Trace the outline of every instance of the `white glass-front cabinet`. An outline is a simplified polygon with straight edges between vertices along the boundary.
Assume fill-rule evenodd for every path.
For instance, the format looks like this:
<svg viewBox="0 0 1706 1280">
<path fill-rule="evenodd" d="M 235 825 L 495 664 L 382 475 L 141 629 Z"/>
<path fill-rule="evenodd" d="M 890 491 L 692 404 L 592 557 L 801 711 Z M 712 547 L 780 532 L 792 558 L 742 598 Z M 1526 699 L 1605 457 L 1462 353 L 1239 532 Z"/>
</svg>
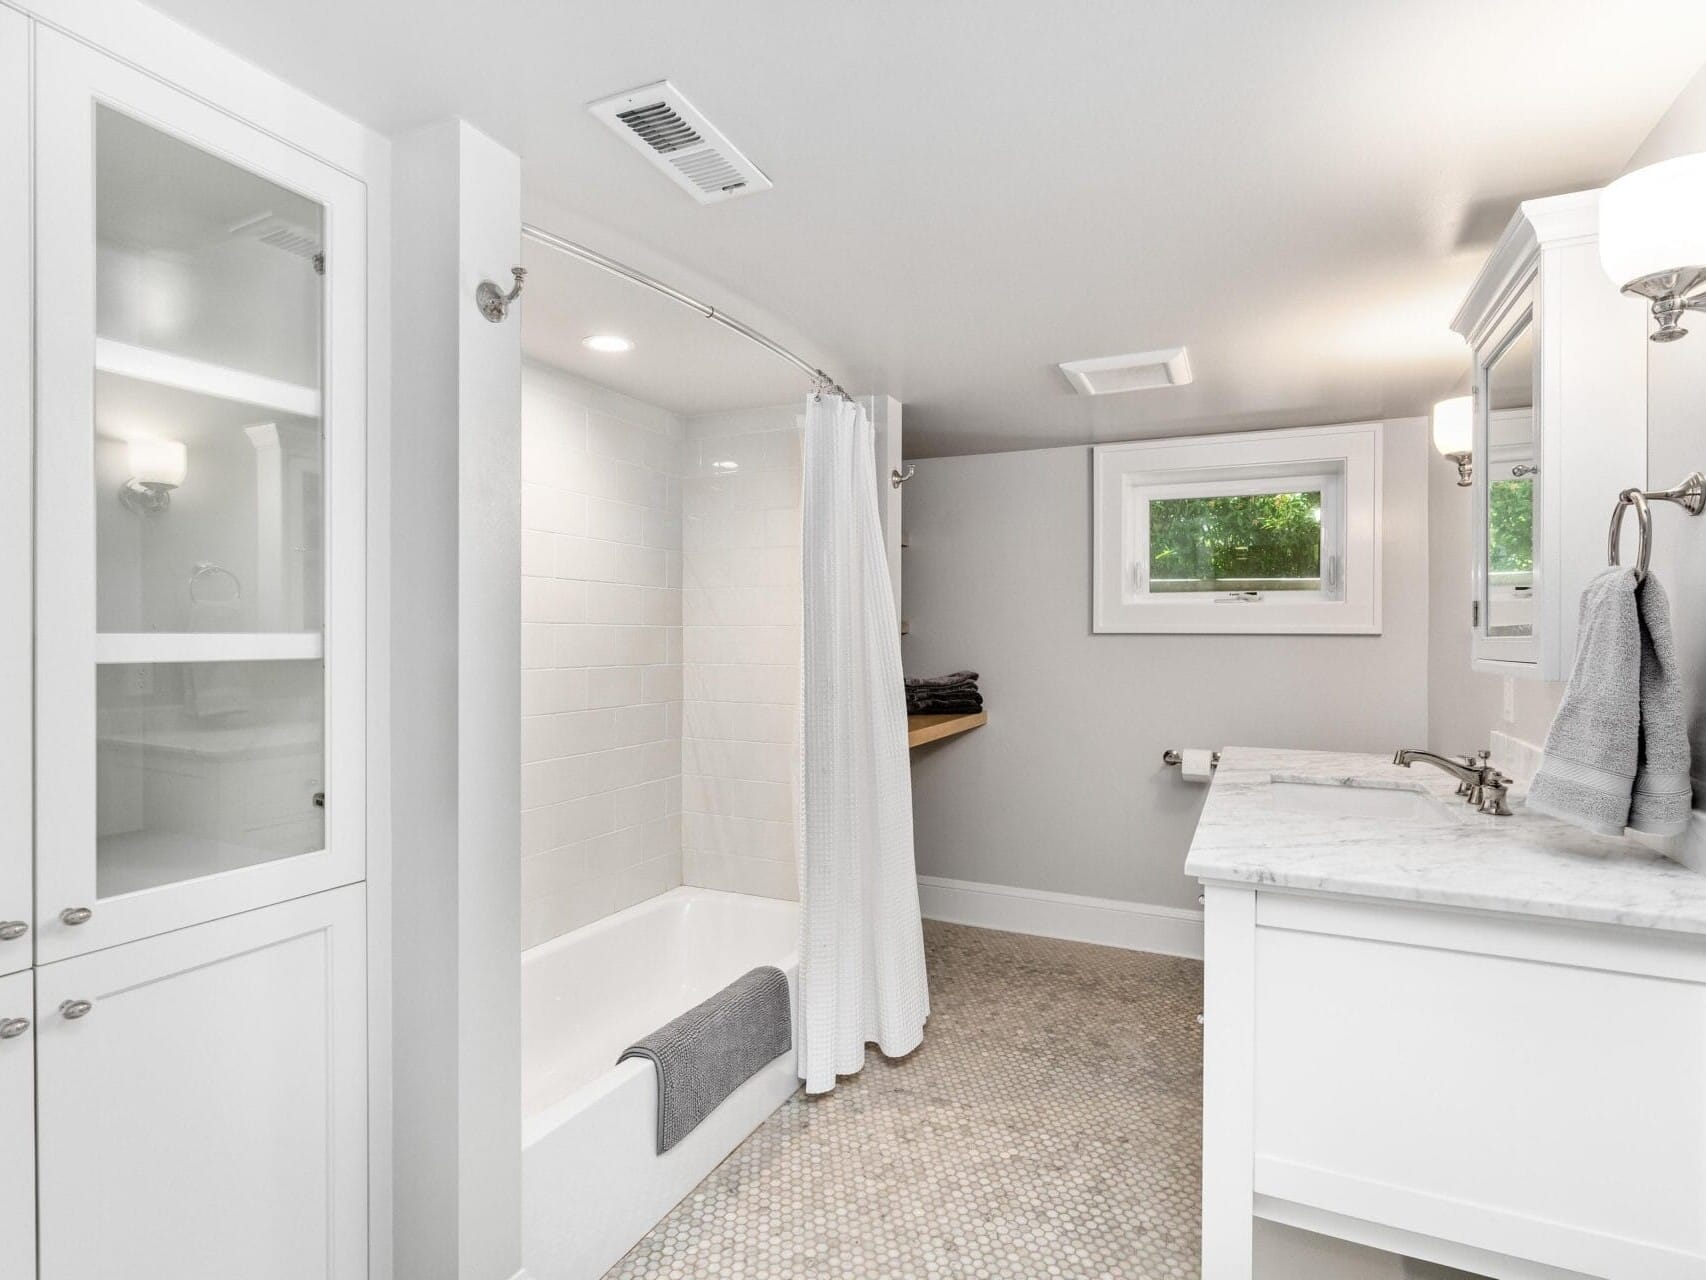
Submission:
<svg viewBox="0 0 1706 1280">
<path fill-rule="evenodd" d="M 35 960 L 54 961 L 360 880 L 364 873 L 364 193 L 359 181 L 167 84 L 45 29 L 36 42 L 37 431 Z"/>
<path fill-rule="evenodd" d="M 35 480 L 0 506 L 0 1112 L 0 1277 L 71 1280 L 133 1276 L 196 1280 L 355 1280 L 367 1274 L 368 1199 L 365 889 L 366 189 L 358 178 L 146 71 L 0 6 L 0 467 Z M 222 82 L 246 93 L 239 67 Z"/>
</svg>

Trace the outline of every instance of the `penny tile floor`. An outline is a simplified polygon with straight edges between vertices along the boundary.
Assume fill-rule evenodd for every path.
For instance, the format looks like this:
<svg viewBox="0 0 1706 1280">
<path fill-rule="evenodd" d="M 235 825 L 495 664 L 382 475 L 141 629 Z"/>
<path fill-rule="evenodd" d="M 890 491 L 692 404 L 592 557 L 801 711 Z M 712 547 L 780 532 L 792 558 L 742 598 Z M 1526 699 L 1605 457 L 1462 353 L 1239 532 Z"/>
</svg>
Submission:
<svg viewBox="0 0 1706 1280">
<path fill-rule="evenodd" d="M 932 1013 L 922 1047 L 903 1061 L 889 1063 L 871 1049 L 864 1071 L 821 1099 L 795 1094 L 609 1272 L 606 1280 L 999 1280 L 1172 1280 L 1198 1277 L 1201 966 L 1199 962 L 926 922 Z"/>
</svg>

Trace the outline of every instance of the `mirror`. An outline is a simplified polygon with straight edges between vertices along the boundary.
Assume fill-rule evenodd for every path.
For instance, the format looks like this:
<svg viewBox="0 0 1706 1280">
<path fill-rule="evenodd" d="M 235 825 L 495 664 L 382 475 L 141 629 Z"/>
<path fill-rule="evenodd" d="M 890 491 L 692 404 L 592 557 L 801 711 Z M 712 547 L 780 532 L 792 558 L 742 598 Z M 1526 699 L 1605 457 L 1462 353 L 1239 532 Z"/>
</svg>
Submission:
<svg viewBox="0 0 1706 1280">
<path fill-rule="evenodd" d="M 1476 465 L 1484 480 L 1477 485 L 1483 549 L 1481 614 L 1486 637 L 1532 637 L 1535 623 L 1534 528 L 1537 452 L 1535 439 L 1533 285 L 1510 308 L 1511 319 L 1478 370 Z"/>
</svg>

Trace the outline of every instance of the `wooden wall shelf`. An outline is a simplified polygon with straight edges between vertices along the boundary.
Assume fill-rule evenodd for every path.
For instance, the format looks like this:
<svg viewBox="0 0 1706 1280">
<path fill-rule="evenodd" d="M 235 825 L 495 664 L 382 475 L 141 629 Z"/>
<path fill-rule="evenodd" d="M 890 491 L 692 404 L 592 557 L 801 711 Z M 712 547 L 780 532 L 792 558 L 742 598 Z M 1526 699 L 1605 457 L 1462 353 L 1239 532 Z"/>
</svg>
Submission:
<svg viewBox="0 0 1706 1280">
<path fill-rule="evenodd" d="M 979 712 L 971 714 L 933 714 L 908 716 L 908 744 L 910 748 L 961 734 L 982 726 L 987 723 L 987 712 Z"/>
</svg>

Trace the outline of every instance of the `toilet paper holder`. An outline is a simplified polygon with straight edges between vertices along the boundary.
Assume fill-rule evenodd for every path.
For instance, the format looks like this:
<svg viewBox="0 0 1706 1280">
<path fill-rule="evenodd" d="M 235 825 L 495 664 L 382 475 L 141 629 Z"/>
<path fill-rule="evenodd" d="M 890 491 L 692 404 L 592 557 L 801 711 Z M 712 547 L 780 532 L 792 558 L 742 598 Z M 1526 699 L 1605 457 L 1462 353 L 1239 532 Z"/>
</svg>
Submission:
<svg viewBox="0 0 1706 1280">
<path fill-rule="evenodd" d="M 1171 748 L 1163 750 L 1162 759 L 1165 766 L 1177 766 L 1182 763 L 1183 755 L 1180 749 Z M 1211 752 L 1210 759 L 1211 768 L 1218 767 L 1221 754 L 1219 750 Z"/>
</svg>

